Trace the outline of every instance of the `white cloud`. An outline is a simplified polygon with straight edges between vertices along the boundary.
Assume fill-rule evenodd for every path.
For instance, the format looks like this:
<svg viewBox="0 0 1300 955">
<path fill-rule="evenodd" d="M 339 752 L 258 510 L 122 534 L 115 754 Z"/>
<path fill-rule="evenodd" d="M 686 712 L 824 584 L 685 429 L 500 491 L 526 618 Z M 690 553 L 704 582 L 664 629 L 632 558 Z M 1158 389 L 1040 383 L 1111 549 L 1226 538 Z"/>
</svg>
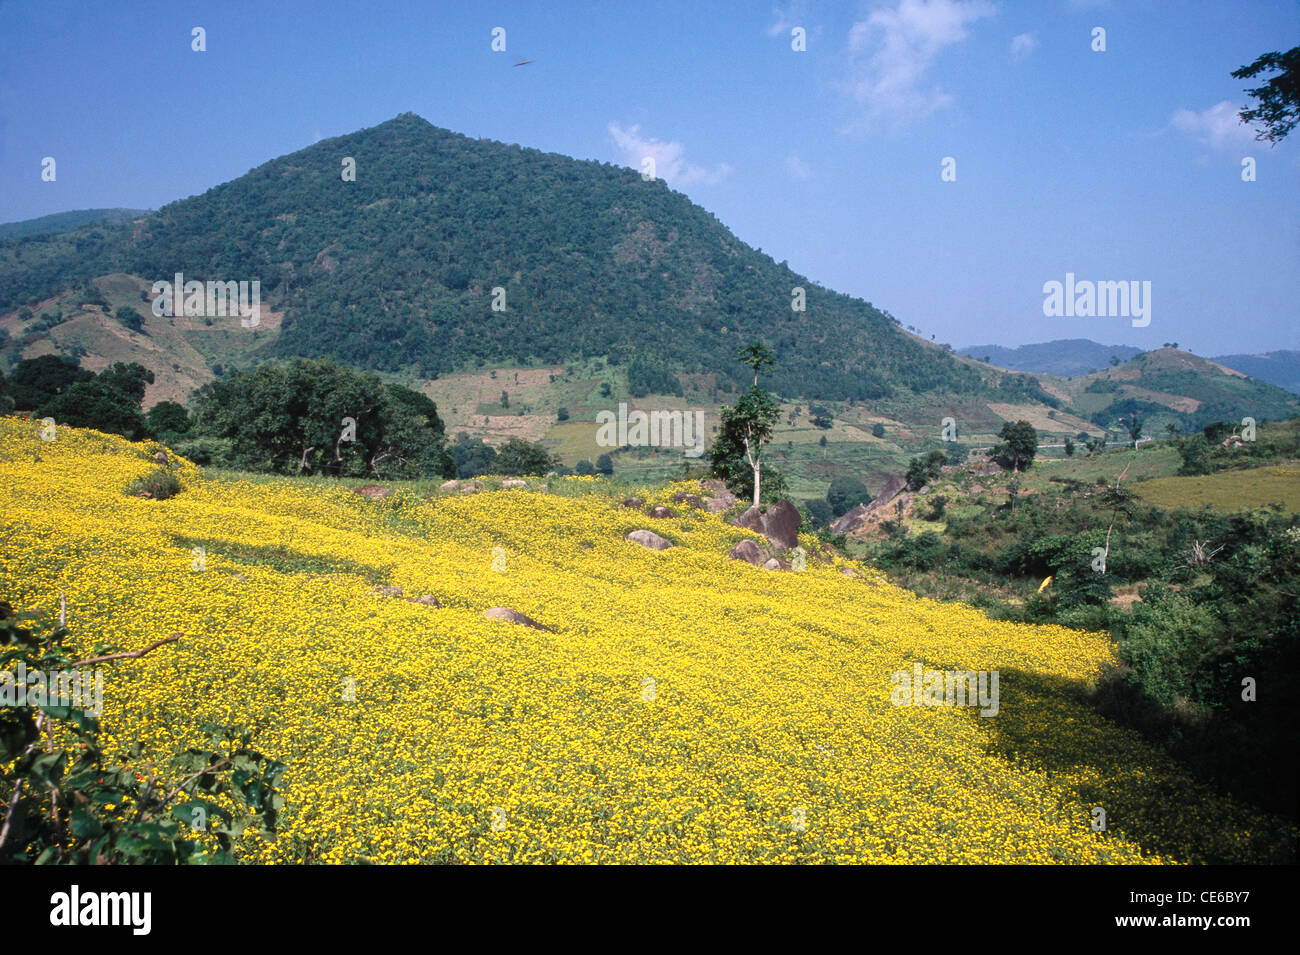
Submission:
<svg viewBox="0 0 1300 955">
<path fill-rule="evenodd" d="M 1022 33 L 1012 38 L 1011 45 L 1011 54 L 1013 59 L 1018 61 L 1023 59 L 1033 52 L 1037 45 L 1037 40 L 1033 33 Z"/>
<path fill-rule="evenodd" d="M 898 0 L 895 6 L 875 9 L 867 18 L 854 24 L 849 33 L 850 78 L 849 91 L 866 110 L 857 126 L 862 128 L 901 127 L 951 103 L 952 96 L 925 83 L 926 75 L 942 49 L 961 43 L 967 36 L 967 25 L 997 12 L 988 0 Z"/>
<path fill-rule="evenodd" d="M 788 155 L 785 161 L 786 168 L 791 177 L 797 180 L 807 180 L 812 177 L 813 171 L 811 166 L 797 155 L 792 153 Z"/>
<path fill-rule="evenodd" d="M 793 27 L 803 25 L 798 18 L 799 10 L 797 5 L 784 10 L 775 6 L 773 10 L 774 23 L 768 29 L 766 34 L 770 37 L 789 36 Z"/>
<path fill-rule="evenodd" d="M 1238 114 L 1240 107 L 1226 100 L 1199 112 L 1186 109 L 1176 111 L 1170 121 L 1172 127 L 1211 147 L 1219 149 L 1234 149 L 1249 145 L 1255 142 L 1253 129 L 1240 121 Z"/>
<path fill-rule="evenodd" d="M 723 162 L 710 169 L 684 161 L 684 147 L 680 141 L 663 141 L 640 135 L 640 125 L 624 127 L 615 122 L 609 122 L 608 129 L 610 135 L 628 165 L 639 171 L 643 169 L 643 160 L 648 157 L 654 160 L 654 171 L 657 177 L 679 186 L 694 184 L 714 185 L 729 177 L 733 167 Z"/>
</svg>

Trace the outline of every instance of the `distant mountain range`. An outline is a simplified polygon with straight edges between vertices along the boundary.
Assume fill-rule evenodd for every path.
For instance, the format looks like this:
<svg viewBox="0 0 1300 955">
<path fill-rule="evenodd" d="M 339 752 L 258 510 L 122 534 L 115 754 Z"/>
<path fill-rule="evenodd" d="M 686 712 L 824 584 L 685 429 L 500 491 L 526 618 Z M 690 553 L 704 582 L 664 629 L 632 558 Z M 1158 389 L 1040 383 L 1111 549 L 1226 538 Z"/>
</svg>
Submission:
<svg viewBox="0 0 1300 955">
<path fill-rule="evenodd" d="M 1011 348 L 994 345 L 977 345 L 959 349 L 958 353 L 1005 369 L 1028 373 L 1073 377 L 1103 370 L 1112 364 L 1112 357 L 1122 363 L 1142 354 L 1142 350 L 1129 346 L 1100 344 L 1086 339 L 1066 339 Z M 1257 354 L 1240 354 L 1216 356 L 1208 360 L 1300 395 L 1300 352 L 1283 350 Z"/>
<path fill-rule="evenodd" d="M 1070 377 L 1087 374 L 1110 367 L 1112 357 L 1123 363 L 1141 353 L 1141 349 L 1129 346 L 1100 344 L 1086 339 L 1067 339 L 1010 348 L 994 345 L 978 345 L 959 349 L 958 353 L 1006 369 L 1024 372 Z"/>
<path fill-rule="evenodd" d="M 1240 354 L 1220 356 L 1213 359 L 1215 362 L 1248 374 L 1255 378 L 1270 383 L 1294 393 L 1300 394 L 1300 351 L 1288 350 L 1280 350 L 1259 354 Z"/>
<path fill-rule="evenodd" d="M 36 235 L 65 233 L 87 225 L 120 223 L 148 215 L 150 211 L 124 208 L 75 210 L 32 219 L 0 224 L 0 240 L 19 238 Z"/>
</svg>

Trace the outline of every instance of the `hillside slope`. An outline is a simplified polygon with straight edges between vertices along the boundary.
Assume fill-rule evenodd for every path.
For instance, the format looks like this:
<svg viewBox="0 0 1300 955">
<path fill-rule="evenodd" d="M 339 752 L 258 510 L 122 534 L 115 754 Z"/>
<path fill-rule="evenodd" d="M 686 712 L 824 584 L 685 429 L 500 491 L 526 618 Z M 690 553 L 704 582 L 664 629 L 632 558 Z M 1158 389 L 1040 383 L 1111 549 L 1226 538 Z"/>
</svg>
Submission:
<svg viewBox="0 0 1300 955">
<path fill-rule="evenodd" d="M 1211 421 L 1239 422 L 1245 416 L 1276 421 L 1300 413 L 1300 397 L 1231 368 L 1171 347 L 1167 347 L 1141 354 L 1117 366 L 1082 377 L 1044 381 L 1044 387 L 1067 398 L 1077 412 L 1097 424 L 1117 432 L 1123 429 L 1119 421 L 1135 412 L 1145 422 L 1144 435 L 1161 437 L 1166 424 L 1175 424 L 1184 432 L 1198 430 Z"/>
<path fill-rule="evenodd" d="M 1288 350 L 1279 350 L 1267 353 L 1246 355 L 1240 354 L 1217 356 L 1211 360 L 1216 363 L 1236 370 L 1294 393 L 1300 393 L 1300 351 Z"/>
<path fill-rule="evenodd" d="M 1087 707 L 1081 693 L 1113 653 L 1100 635 L 992 621 L 970 608 L 917 599 L 862 567 L 810 558 L 804 572 L 771 573 L 725 557 L 728 547 L 750 534 L 699 511 L 652 523 L 677 546 L 654 553 L 622 539 L 652 519 L 592 492 L 600 482 L 566 479 L 553 487 L 420 499 L 404 491 L 378 502 L 318 482 L 217 480 L 181 465 L 184 491 L 166 502 L 126 497 L 123 486 L 152 467 L 153 448 L 70 428 L 42 443 L 31 422 L 0 418 L 0 590 L 18 608 L 49 615 L 64 593 L 75 646 L 108 640 L 133 648 L 176 631 L 181 643 L 106 672 L 104 724 L 111 743 L 142 738 L 146 757 L 162 768 L 211 721 L 261 726 L 257 748 L 289 764 L 285 829 L 276 843 L 244 842 L 243 857 L 269 862 L 744 861 L 1004 862 L 1283 861 L 1295 843 L 1295 828 L 1211 794 L 1152 749 Z M 894 675 L 922 667 L 1000 672 L 997 716 L 962 707 L 893 705 Z M 483 619 L 484 609 L 509 606 L 545 624 L 545 631 Z M 380 585 L 438 599 L 435 607 L 375 591 Z M 1107 832 L 1091 831 L 1092 807 L 1107 810 Z M 670 488 L 647 493 L 647 505 L 667 501 Z"/>
<path fill-rule="evenodd" d="M 0 224 L 0 241 L 31 236 L 57 234 L 74 230 L 90 225 L 103 224 L 117 224 L 148 215 L 148 210 L 121 208 L 75 210 L 53 214 L 32 219 Z"/>
<path fill-rule="evenodd" d="M 832 398 L 878 399 L 898 390 L 966 392 L 980 387 L 980 373 L 901 331 L 884 313 L 865 302 L 822 288 L 740 241 L 713 216 L 658 180 L 646 181 L 630 169 L 461 136 L 407 113 L 388 122 L 275 159 L 202 195 L 169 204 L 137 225 L 91 227 L 40 243 L 0 242 L 0 312 L 31 306 L 99 274 L 124 273 L 152 282 L 183 273 L 188 280 L 260 280 L 262 301 L 286 317 L 279 330 L 261 329 L 257 356 L 328 355 L 357 366 L 427 377 L 490 363 L 551 363 L 603 355 L 623 364 L 635 357 L 679 371 L 718 371 L 743 382 L 744 370 L 733 357 L 740 346 L 763 338 L 782 356 L 770 384 L 783 393 Z M 806 292 L 806 311 L 792 311 L 792 291 L 798 286 Z M 356 160 L 356 181 L 343 181 L 343 161 Z M 504 289 L 504 310 L 493 310 L 494 288 Z"/>
</svg>

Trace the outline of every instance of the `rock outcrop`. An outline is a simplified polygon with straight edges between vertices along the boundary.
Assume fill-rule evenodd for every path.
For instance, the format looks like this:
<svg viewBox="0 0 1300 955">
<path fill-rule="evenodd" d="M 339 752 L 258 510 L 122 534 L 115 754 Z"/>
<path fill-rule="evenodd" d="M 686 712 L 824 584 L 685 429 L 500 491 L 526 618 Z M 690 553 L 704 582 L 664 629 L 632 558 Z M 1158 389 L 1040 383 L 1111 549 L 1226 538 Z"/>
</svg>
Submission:
<svg viewBox="0 0 1300 955">
<path fill-rule="evenodd" d="M 797 546 L 798 540 L 797 535 L 802 520 L 795 506 L 788 500 L 784 499 L 768 507 L 767 512 L 760 514 L 757 508 L 751 506 L 731 521 L 734 526 L 743 527 L 759 533 L 775 546 L 783 550 L 789 550 Z"/>
<path fill-rule="evenodd" d="M 624 539 L 657 551 L 665 550 L 673 546 L 669 541 L 654 532 L 644 529 L 640 529 L 629 532 Z"/>
<path fill-rule="evenodd" d="M 728 557 L 746 562 L 756 567 L 762 566 L 766 559 L 766 555 L 756 542 L 752 540 L 743 540 L 735 545 L 728 553 Z"/>
<path fill-rule="evenodd" d="M 483 612 L 483 618 L 522 625 L 543 631 L 549 631 L 550 629 L 527 616 L 512 609 L 504 607 L 495 607 Z"/>
</svg>

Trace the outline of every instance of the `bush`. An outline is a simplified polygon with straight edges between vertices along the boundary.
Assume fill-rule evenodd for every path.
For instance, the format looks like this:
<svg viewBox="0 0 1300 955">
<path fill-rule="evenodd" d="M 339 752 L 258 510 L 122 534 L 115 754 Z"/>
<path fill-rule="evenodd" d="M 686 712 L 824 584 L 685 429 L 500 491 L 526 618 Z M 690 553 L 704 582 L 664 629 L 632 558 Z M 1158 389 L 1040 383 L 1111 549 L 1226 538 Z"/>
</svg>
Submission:
<svg viewBox="0 0 1300 955">
<path fill-rule="evenodd" d="M 924 459 L 918 458 L 911 459 L 906 475 L 907 487 L 912 490 L 917 490 L 937 479 L 942 472 L 942 468 L 947 462 L 947 457 L 940 451 L 930 451 Z"/>
<path fill-rule="evenodd" d="M 885 437 L 886 432 L 883 424 L 878 422 L 873 425 L 871 432 L 874 437 L 879 438 Z"/>
<path fill-rule="evenodd" d="M 159 467 L 152 470 L 146 475 L 131 482 L 126 489 L 128 494 L 134 496 L 147 496 L 156 500 L 164 500 L 181 492 L 182 486 L 176 475 L 166 468 Z"/>
<path fill-rule="evenodd" d="M 124 326 L 133 331 L 140 332 L 143 330 L 143 321 L 142 317 L 134 308 L 127 306 L 119 306 L 115 312 L 115 316 Z"/>
<path fill-rule="evenodd" d="M 497 452 L 493 470 L 502 475 L 511 476 L 541 476 L 554 469 L 557 461 L 542 445 L 528 442 L 518 438 L 509 438 Z"/>
<path fill-rule="evenodd" d="M 812 520 L 814 527 L 824 527 L 831 524 L 836 516 L 830 503 L 826 499 L 816 498 L 806 500 L 804 504 Z"/>
<path fill-rule="evenodd" d="M 868 504 L 872 499 L 864 483 L 855 477 L 847 475 L 842 475 L 833 479 L 825 499 L 835 517 L 840 517 L 859 504 Z"/>
</svg>

